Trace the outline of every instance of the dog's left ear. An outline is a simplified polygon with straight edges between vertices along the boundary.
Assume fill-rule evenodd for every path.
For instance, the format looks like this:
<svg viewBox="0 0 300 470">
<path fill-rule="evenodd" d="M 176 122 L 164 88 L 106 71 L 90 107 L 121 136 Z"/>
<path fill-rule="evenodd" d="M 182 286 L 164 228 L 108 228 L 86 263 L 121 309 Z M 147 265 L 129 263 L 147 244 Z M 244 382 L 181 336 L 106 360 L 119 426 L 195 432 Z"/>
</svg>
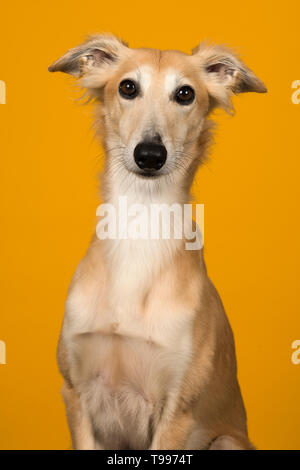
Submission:
<svg viewBox="0 0 300 470">
<path fill-rule="evenodd" d="M 91 37 L 84 43 L 68 51 L 47 69 L 51 72 L 55 72 L 59 71 L 70 74 L 76 77 L 81 77 L 97 71 L 105 70 L 110 66 L 116 64 L 125 53 L 129 51 L 129 49 L 125 43 L 111 35 L 96 35 Z"/>
<path fill-rule="evenodd" d="M 267 90 L 264 84 L 230 49 L 220 46 L 202 44 L 192 51 L 192 58 L 204 81 L 212 101 L 212 107 L 220 106 L 230 110 L 231 106 L 230 95 L 235 94 L 249 92 L 265 93 Z"/>
</svg>

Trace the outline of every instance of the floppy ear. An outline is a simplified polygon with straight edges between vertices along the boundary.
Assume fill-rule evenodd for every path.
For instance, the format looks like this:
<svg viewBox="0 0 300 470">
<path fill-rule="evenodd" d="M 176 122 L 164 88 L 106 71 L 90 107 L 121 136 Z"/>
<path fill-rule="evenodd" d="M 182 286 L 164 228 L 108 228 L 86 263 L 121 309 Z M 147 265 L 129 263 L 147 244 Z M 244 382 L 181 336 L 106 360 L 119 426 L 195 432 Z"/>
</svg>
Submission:
<svg viewBox="0 0 300 470">
<path fill-rule="evenodd" d="M 212 101 L 212 107 L 219 106 L 224 107 L 226 110 L 231 109 L 230 95 L 235 94 L 249 92 L 265 93 L 267 90 L 263 82 L 227 47 L 202 44 L 192 51 L 193 55 L 192 57 L 200 71 L 202 77 L 205 83 Z"/>
<path fill-rule="evenodd" d="M 91 37 L 83 44 L 70 50 L 64 55 L 50 66 L 48 69 L 51 72 L 61 71 L 72 75 L 76 77 L 81 77 L 102 68 L 104 68 L 117 62 L 124 53 L 129 50 L 126 44 L 112 35 L 96 35 Z"/>
</svg>

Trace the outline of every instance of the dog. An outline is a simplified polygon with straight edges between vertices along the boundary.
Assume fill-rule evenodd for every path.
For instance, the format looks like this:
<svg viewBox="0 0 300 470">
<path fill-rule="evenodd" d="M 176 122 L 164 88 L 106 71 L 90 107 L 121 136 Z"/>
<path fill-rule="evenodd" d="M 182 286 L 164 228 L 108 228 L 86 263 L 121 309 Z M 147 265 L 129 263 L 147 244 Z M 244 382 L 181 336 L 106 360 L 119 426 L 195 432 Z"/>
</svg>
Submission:
<svg viewBox="0 0 300 470">
<path fill-rule="evenodd" d="M 95 235 L 85 256 L 77 268 L 69 290 L 58 348 L 58 365 L 64 381 L 62 392 L 74 449 L 142 449 L 155 450 L 178 449 L 254 449 L 247 432 L 246 414 L 237 378 L 235 349 L 233 335 L 218 293 L 208 277 L 203 257 L 203 250 L 185 250 L 184 239 L 101 239 Z M 117 208 L 119 196 L 126 196 L 129 204 L 188 204 L 196 171 L 206 155 L 213 128 L 209 115 L 219 106 L 231 112 L 231 95 L 246 92 L 267 92 L 263 83 L 229 48 L 202 43 L 189 54 L 173 50 L 133 49 L 114 35 L 90 36 L 86 42 L 70 50 L 48 68 L 52 72 L 61 71 L 76 77 L 96 106 L 96 129 L 106 154 L 102 183 L 102 201 Z"/>
</svg>

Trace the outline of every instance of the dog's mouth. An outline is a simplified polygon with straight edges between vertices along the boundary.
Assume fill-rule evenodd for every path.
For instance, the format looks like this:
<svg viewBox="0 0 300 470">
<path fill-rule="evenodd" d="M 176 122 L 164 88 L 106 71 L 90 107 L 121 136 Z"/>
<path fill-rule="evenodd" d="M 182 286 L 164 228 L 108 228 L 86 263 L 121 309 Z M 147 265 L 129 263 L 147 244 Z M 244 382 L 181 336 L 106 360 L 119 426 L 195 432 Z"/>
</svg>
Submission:
<svg viewBox="0 0 300 470">
<path fill-rule="evenodd" d="M 137 172 L 136 174 L 141 177 L 144 178 L 149 179 L 153 179 L 158 178 L 163 175 L 156 173 L 158 172 L 148 171 L 145 171 L 141 172 Z"/>
<path fill-rule="evenodd" d="M 163 176 L 164 176 L 164 174 L 160 172 L 156 171 L 146 170 L 134 170 L 130 169 L 129 172 L 133 174 L 139 178 L 144 179 L 152 180 L 157 179 Z"/>
</svg>

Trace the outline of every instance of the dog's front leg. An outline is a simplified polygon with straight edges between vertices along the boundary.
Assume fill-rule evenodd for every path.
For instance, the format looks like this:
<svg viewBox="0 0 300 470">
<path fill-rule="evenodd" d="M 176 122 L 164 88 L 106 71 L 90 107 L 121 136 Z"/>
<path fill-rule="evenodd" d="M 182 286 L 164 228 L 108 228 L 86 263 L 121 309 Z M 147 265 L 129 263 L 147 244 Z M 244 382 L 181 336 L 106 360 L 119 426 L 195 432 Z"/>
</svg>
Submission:
<svg viewBox="0 0 300 470">
<path fill-rule="evenodd" d="M 150 448 L 150 450 L 184 450 L 186 447 L 189 438 L 193 430 L 195 425 L 195 421 L 191 413 L 187 412 L 179 411 L 175 416 L 163 419 L 158 425 L 157 429 L 154 434 Z"/>
<path fill-rule="evenodd" d="M 65 383 L 64 384 L 62 390 L 62 394 L 66 408 L 67 418 L 71 435 L 73 449 L 78 450 L 92 450 L 96 449 L 96 445 L 93 433 L 91 422 L 87 412 L 84 408 L 77 393 L 74 389 Z"/>
<path fill-rule="evenodd" d="M 222 435 L 213 440 L 209 446 L 209 450 L 255 450 L 255 448 L 249 440 L 246 435 Z"/>
</svg>

